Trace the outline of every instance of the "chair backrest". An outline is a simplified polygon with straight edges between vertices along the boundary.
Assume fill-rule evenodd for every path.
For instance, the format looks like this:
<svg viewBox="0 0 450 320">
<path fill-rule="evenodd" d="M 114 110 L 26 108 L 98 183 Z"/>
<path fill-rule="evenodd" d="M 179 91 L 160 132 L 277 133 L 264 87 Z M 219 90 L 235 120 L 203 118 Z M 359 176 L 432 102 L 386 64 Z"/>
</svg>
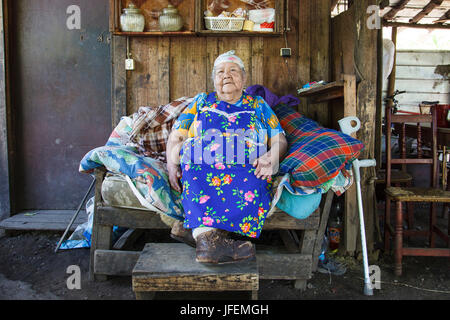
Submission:
<svg viewBox="0 0 450 320">
<path fill-rule="evenodd" d="M 438 187 L 438 161 L 437 138 L 437 120 L 436 105 L 430 106 L 430 113 L 426 114 L 393 114 L 391 106 L 387 105 L 385 110 L 386 124 L 386 187 L 391 186 L 391 174 L 392 166 L 398 164 L 405 166 L 408 164 L 418 164 L 431 165 L 431 185 L 434 189 Z M 392 124 L 399 124 L 400 129 L 399 144 L 401 148 L 400 152 L 401 158 L 392 159 L 391 138 L 391 130 Z M 417 138 L 417 158 L 406 158 L 406 135 L 413 136 Z M 422 145 L 422 137 L 429 137 L 427 143 L 431 145 L 431 158 L 423 158 Z M 430 130 L 430 134 L 422 135 L 422 130 Z M 413 129 L 416 134 L 411 134 Z"/>
</svg>

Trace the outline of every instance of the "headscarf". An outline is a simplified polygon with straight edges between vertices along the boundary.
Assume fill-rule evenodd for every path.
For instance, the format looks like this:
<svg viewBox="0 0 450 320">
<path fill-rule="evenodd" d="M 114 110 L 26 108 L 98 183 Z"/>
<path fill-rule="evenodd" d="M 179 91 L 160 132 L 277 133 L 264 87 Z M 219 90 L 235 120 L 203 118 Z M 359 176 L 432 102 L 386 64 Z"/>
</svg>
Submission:
<svg viewBox="0 0 450 320">
<path fill-rule="evenodd" d="M 220 64 L 226 62 L 232 62 L 237 64 L 243 70 L 245 70 L 244 64 L 242 60 L 237 56 L 234 53 L 236 52 L 233 50 L 231 50 L 227 52 L 218 56 L 215 61 L 214 64 L 214 68 L 218 66 Z"/>
</svg>

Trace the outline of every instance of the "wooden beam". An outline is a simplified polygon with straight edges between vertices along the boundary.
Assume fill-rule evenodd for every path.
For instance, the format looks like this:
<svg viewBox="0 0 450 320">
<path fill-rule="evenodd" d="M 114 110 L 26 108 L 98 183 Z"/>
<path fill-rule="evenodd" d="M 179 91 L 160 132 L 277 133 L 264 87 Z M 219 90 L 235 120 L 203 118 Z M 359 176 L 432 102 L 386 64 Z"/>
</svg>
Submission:
<svg viewBox="0 0 450 320">
<path fill-rule="evenodd" d="M 394 22 L 390 22 L 384 21 L 382 26 L 389 27 L 396 27 L 413 28 L 432 29 L 450 29 L 450 25 L 432 24 L 418 24 L 406 23 Z"/>
<path fill-rule="evenodd" d="M 379 4 L 381 10 L 382 9 L 383 9 L 389 6 L 389 0 L 381 0 Z"/>
<path fill-rule="evenodd" d="M 330 0 L 332 1 L 331 4 L 331 11 L 333 11 L 337 5 L 339 1 L 340 0 Z"/>
<path fill-rule="evenodd" d="M 383 17 L 384 20 L 390 20 L 394 18 L 398 12 L 404 9 L 409 2 L 409 0 L 401 0 L 397 5 L 393 6 L 391 10 L 386 13 Z"/>
<path fill-rule="evenodd" d="M 437 20 L 433 21 L 433 23 L 443 23 L 450 20 L 450 11 L 449 9 L 446 13 Z"/>
<path fill-rule="evenodd" d="M 326 0 L 316 0 L 310 2 L 310 10 L 311 18 L 314 23 L 315 28 L 310 28 L 311 53 L 310 58 L 311 63 L 310 68 L 310 75 L 311 79 L 318 80 L 330 81 L 330 63 L 329 59 L 330 51 L 330 25 L 331 21 L 330 10 L 330 1 Z M 324 126 L 330 126 L 330 121 L 328 109 L 328 103 L 323 103 L 314 105 L 314 111 L 312 119 L 316 120 Z"/>
<path fill-rule="evenodd" d="M 442 4 L 443 0 L 431 0 L 418 14 L 408 21 L 411 23 L 415 23 L 419 22 L 422 18 L 429 14 L 431 11 Z"/>
<path fill-rule="evenodd" d="M 114 128 L 119 122 L 122 116 L 126 116 L 127 106 L 127 101 L 126 97 L 127 93 L 127 82 L 125 66 L 124 65 L 126 57 L 126 37 L 112 36 L 111 52 L 112 62 L 111 66 L 112 78 L 112 84 L 111 115 L 112 127 Z"/>
<path fill-rule="evenodd" d="M 298 20 L 298 39 L 299 39 L 297 47 L 298 52 L 297 75 L 297 80 L 299 84 L 303 85 L 311 81 L 311 49 L 311 25 L 313 20 L 309 14 L 311 5 L 311 1 L 303 0 L 299 1 Z M 300 99 L 300 104 L 298 108 L 299 112 L 308 116 L 309 117 L 310 115 L 308 111 L 309 107 L 309 103 L 308 99 Z"/>
<path fill-rule="evenodd" d="M 362 124 L 361 128 L 357 133 L 357 138 L 364 143 L 365 148 L 360 157 L 362 159 L 374 159 L 376 100 L 377 76 L 376 72 L 377 68 L 377 30 L 363 27 L 367 17 L 366 11 L 369 6 L 378 3 L 374 0 L 359 0 L 354 2 L 354 20 L 352 24 L 356 29 L 354 33 L 355 48 L 354 57 L 355 69 L 359 70 L 361 80 L 358 84 L 357 89 L 357 116 L 360 120 Z M 361 171 L 361 190 L 363 197 L 364 216 L 366 233 L 367 249 L 370 255 L 374 248 L 374 218 L 376 214 L 376 205 L 374 201 L 375 186 L 371 182 L 376 175 L 375 168 L 367 168 Z M 358 214 L 355 218 L 357 227 L 356 232 L 360 239 L 359 224 Z M 361 250 L 361 241 L 357 241 L 357 252 Z"/>
</svg>

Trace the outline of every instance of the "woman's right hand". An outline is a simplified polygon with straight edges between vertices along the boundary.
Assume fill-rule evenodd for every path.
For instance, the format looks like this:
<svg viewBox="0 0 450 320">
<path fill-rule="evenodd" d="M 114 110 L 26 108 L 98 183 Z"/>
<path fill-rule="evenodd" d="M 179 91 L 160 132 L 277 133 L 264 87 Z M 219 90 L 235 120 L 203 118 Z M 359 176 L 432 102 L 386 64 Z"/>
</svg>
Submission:
<svg viewBox="0 0 450 320">
<path fill-rule="evenodd" d="M 182 191 L 180 180 L 181 176 L 181 170 L 179 166 L 178 165 L 168 164 L 168 170 L 169 182 L 172 188 L 176 190 L 177 192 L 181 193 Z"/>
<path fill-rule="evenodd" d="M 177 191 L 181 193 L 182 189 L 180 179 L 182 175 L 180 165 L 180 151 L 184 141 L 188 138 L 188 130 L 174 130 L 169 134 L 166 150 L 167 162 L 167 166 L 169 178 L 169 182 L 172 188 Z"/>
</svg>

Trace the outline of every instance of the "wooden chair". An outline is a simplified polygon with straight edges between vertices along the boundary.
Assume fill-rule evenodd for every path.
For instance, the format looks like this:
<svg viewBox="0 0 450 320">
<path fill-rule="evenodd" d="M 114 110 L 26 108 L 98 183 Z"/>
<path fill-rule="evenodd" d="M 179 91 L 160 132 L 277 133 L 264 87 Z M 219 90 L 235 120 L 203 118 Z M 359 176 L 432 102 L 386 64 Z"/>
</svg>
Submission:
<svg viewBox="0 0 450 320">
<path fill-rule="evenodd" d="M 272 279 L 295 280 L 295 289 L 306 289 L 306 282 L 317 268 L 318 260 L 325 230 L 334 193 L 330 190 L 322 199 L 320 207 L 306 219 L 296 219 L 280 210 L 267 218 L 263 230 L 279 230 L 284 247 L 275 246 L 263 247 L 256 244 L 256 256 L 259 279 Z M 170 228 L 161 219 L 159 214 L 148 210 L 129 209 L 109 206 L 103 201 L 101 191 L 106 172 L 105 169 L 95 169 L 96 178 L 94 214 L 90 253 L 90 280 L 104 280 L 111 275 L 131 276 L 134 268 L 141 255 L 141 251 L 114 250 L 112 242 L 112 232 L 113 226 L 117 226 L 135 229 L 166 229 L 169 235 Z"/>
<path fill-rule="evenodd" d="M 450 230 L 450 222 L 447 235 L 439 229 L 436 224 L 436 203 L 440 202 L 445 203 L 450 202 L 450 192 L 439 189 L 438 174 L 437 141 L 436 135 L 437 129 L 436 109 L 432 106 L 430 109 L 431 114 L 411 115 L 393 114 L 391 109 L 388 105 L 386 108 L 386 127 L 390 128 L 392 123 L 399 123 L 403 125 L 407 123 L 417 123 L 417 137 L 418 143 L 417 158 L 397 159 L 392 159 L 390 142 L 391 138 L 391 132 L 387 129 L 386 136 L 387 145 L 386 150 L 386 188 L 385 231 L 385 251 L 388 252 L 390 248 L 390 237 L 395 235 L 395 275 L 402 275 L 402 256 L 443 256 L 450 257 L 450 244 L 449 240 Z M 431 165 L 431 186 L 428 188 L 406 187 L 392 187 L 392 165 L 400 165 L 413 164 Z M 431 202 L 429 229 L 424 231 L 407 230 L 403 231 L 403 203 L 427 202 Z M 433 132 L 431 144 L 431 158 L 424 158 L 422 150 L 421 127 L 421 123 L 429 123 Z M 403 246 L 403 235 L 410 236 L 429 236 L 430 248 L 412 248 Z M 395 223 L 395 229 L 391 227 L 390 222 L 391 201 L 396 202 Z M 446 243 L 449 248 L 435 248 L 435 235 L 440 236 Z"/>
</svg>

